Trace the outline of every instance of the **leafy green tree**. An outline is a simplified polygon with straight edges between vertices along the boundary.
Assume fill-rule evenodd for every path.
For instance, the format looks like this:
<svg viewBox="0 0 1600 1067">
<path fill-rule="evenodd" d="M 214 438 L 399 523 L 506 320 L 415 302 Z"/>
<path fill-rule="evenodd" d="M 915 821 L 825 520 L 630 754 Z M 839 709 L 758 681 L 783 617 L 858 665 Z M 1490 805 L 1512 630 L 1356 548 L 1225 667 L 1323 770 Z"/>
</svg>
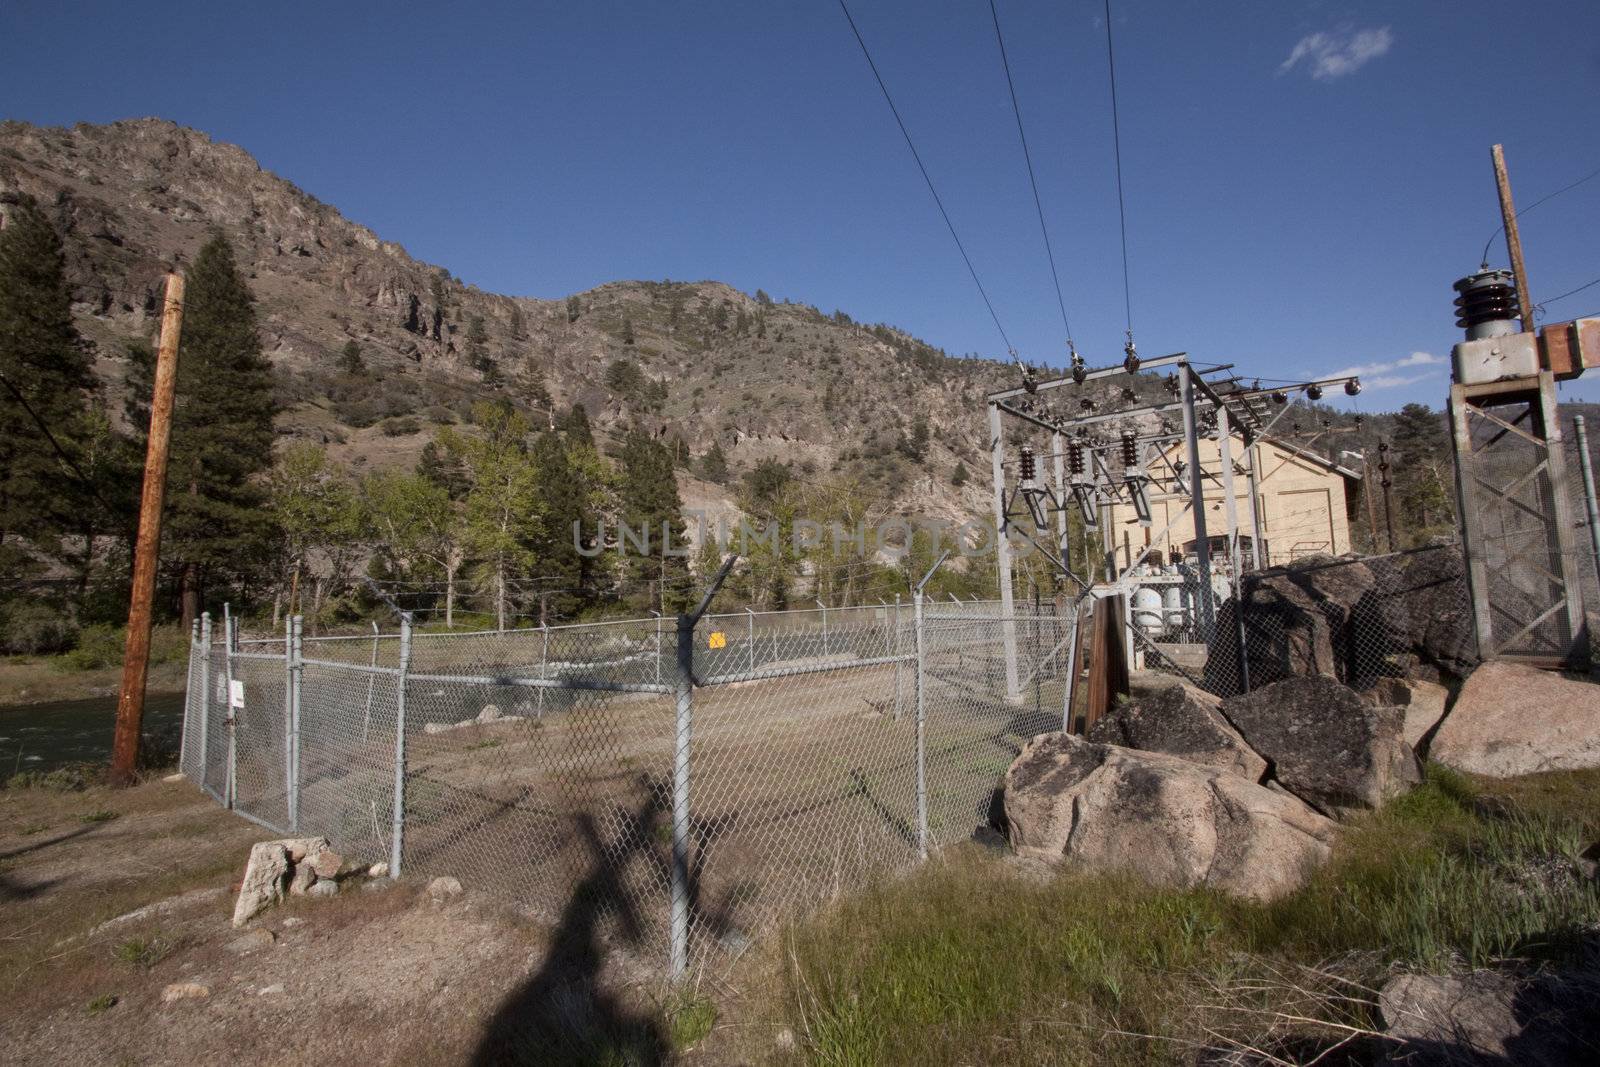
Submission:
<svg viewBox="0 0 1600 1067">
<path fill-rule="evenodd" d="M 342 348 L 339 360 L 339 368 L 343 373 L 353 376 L 359 376 L 365 374 L 366 368 L 359 343 L 351 338 Z"/>
<path fill-rule="evenodd" d="M 648 531 L 648 543 L 644 552 L 631 545 L 626 567 L 631 578 L 654 584 L 654 600 L 666 606 L 660 610 L 671 611 L 685 606 L 690 595 L 685 557 L 668 554 L 668 549 L 682 553 L 688 546 L 670 450 L 643 431 L 634 428 L 625 435 L 621 452 L 621 471 L 618 483 L 621 521 L 634 531 Z"/>
<path fill-rule="evenodd" d="M 701 473 L 706 480 L 715 484 L 725 484 L 729 476 L 729 469 L 727 459 L 719 441 L 714 439 L 712 445 L 701 457 Z"/>
<path fill-rule="evenodd" d="M 84 482 L 78 461 L 88 430 L 89 400 L 94 387 L 89 356 L 72 322 L 62 243 L 53 226 L 30 197 L 16 205 L 0 237 L 0 571 L 16 575 L 24 561 L 35 556 L 59 557 L 65 549 L 63 538 L 79 528 L 78 516 L 95 505 L 95 486 Z"/>
<path fill-rule="evenodd" d="M 472 411 L 480 435 L 466 436 L 446 427 L 438 436 L 442 447 L 465 463 L 469 485 L 464 501 L 465 540 L 472 554 L 481 560 L 493 590 L 498 628 L 505 629 L 507 619 L 510 581 L 529 573 L 536 559 L 533 544 L 542 531 L 542 506 L 535 466 L 529 458 L 526 442 L 530 427 L 525 417 L 508 405 L 479 402 Z"/>
<path fill-rule="evenodd" d="M 290 615 L 303 610 L 303 591 L 308 579 L 312 587 L 311 614 L 314 626 L 325 620 L 324 611 L 348 591 L 353 566 L 363 547 L 362 535 L 366 527 L 361 500 L 345 471 L 330 460 L 322 446 L 299 440 L 281 451 L 267 478 L 270 505 L 276 522 L 281 557 L 289 572 L 286 596 L 281 597 Z"/>
<path fill-rule="evenodd" d="M 262 476 L 272 464 L 273 424 L 272 367 L 261 352 L 253 298 L 237 268 L 230 243 L 220 234 L 211 237 L 196 255 L 188 273 L 173 422 L 162 550 L 178 571 L 184 628 L 198 615 L 205 590 L 218 581 L 244 581 L 269 557 L 274 528 Z M 130 421 L 138 434 L 137 449 L 142 455 L 148 430 L 153 360 L 148 346 L 129 346 L 134 365 L 130 378 Z"/>
<path fill-rule="evenodd" d="M 466 556 L 465 533 L 460 507 L 443 484 L 420 472 L 388 471 L 371 474 L 362 485 L 370 539 L 391 570 L 412 579 L 429 572 L 442 576 L 445 586 L 445 627 L 452 627 L 457 581 Z"/>
</svg>

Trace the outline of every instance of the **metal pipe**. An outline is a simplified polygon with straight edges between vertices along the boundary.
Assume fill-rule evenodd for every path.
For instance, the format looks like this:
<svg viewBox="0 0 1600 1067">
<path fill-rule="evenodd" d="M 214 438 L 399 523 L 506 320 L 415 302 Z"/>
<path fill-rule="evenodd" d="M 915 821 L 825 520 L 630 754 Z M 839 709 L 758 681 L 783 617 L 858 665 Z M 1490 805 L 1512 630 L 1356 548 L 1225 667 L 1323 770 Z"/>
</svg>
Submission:
<svg viewBox="0 0 1600 1067">
<path fill-rule="evenodd" d="M 1226 406 L 1217 406 L 1219 451 L 1228 535 L 1229 559 L 1233 592 L 1235 625 L 1237 631 L 1239 667 L 1242 692 L 1250 693 L 1250 685 L 1245 622 L 1245 599 L 1243 593 L 1242 564 L 1238 541 L 1238 520 L 1233 479 L 1229 415 Z"/>
<path fill-rule="evenodd" d="M 369 676 L 363 719 L 363 742 L 367 742 L 370 732 L 370 723 L 376 680 L 376 673 Z M 380 637 L 378 624 L 374 619 L 371 623 L 373 631 L 372 647 L 370 661 L 370 666 L 375 669 L 377 664 Z"/>
<path fill-rule="evenodd" d="M 1190 467 L 1192 504 L 1191 509 L 1196 539 L 1196 554 L 1199 583 L 1198 593 L 1200 604 L 1200 640 L 1209 643 L 1214 626 L 1214 621 L 1210 579 L 1210 560 L 1204 498 L 1204 477 L 1200 459 L 1197 424 L 1192 379 L 1195 372 L 1185 363 L 1178 375 L 1184 430 Z"/>
<path fill-rule="evenodd" d="M 693 692 L 692 664 L 694 631 L 697 619 L 688 614 L 678 616 L 676 651 L 676 722 L 672 808 L 670 976 L 675 979 L 683 975 L 687 967 L 687 938 L 689 917 L 688 856 L 690 821 L 690 746 L 692 734 Z"/>
<path fill-rule="evenodd" d="M 231 614 L 230 605 L 224 604 L 224 658 L 226 689 L 224 703 L 228 733 L 227 761 L 225 783 L 226 806 L 231 809 L 237 807 L 237 719 L 233 705 L 233 652 L 236 636 L 235 629 L 236 623 Z"/>
<path fill-rule="evenodd" d="M 406 764 L 406 692 L 412 645 L 412 615 L 408 612 L 401 614 L 399 662 L 399 674 L 396 681 L 396 709 L 393 801 L 389 874 L 392 879 L 398 879 L 402 873 Z"/>
<path fill-rule="evenodd" d="M 928 832 L 925 754 L 925 700 L 924 669 L 925 665 L 923 592 L 920 586 L 913 595 L 916 659 L 914 668 L 915 688 L 915 778 L 917 813 L 917 842 L 919 858 L 926 861 L 928 853 Z"/>
<path fill-rule="evenodd" d="M 1600 504 L 1597 504 L 1596 485 L 1587 438 L 1585 418 L 1580 415 L 1574 417 L 1574 429 L 1584 490 L 1588 524 L 1595 564 L 1597 579 L 1600 579 Z"/>
<path fill-rule="evenodd" d="M 210 664 L 212 636 L 212 624 L 209 612 L 203 612 L 200 619 L 200 643 L 201 647 L 200 682 L 200 704 L 201 710 L 200 727 L 201 775 L 200 785 L 204 788 L 210 771 L 208 736 L 211 703 Z"/>
<path fill-rule="evenodd" d="M 1007 703 L 1020 703 L 1018 676 L 1011 552 L 1007 534 L 1003 453 L 1004 440 L 999 406 L 991 400 L 988 410 L 991 456 L 997 563 L 999 578 L 1002 619 L 1001 625 L 1005 666 Z"/>
</svg>

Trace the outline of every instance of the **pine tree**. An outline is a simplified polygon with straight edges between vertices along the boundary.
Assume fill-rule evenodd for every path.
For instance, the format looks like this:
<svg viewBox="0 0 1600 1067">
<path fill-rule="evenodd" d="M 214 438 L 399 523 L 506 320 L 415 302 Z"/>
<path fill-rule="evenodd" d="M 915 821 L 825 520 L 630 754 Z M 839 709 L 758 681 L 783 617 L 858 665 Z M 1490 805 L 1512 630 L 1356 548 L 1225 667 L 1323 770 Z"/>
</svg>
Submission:
<svg viewBox="0 0 1600 1067">
<path fill-rule="evenodd" d="M 715 484 L 725 484 L 729 475 L 729 470 L 726 456 L 718 440 L 713 440 L 712 446 L 701 456 L 701 473 L 706 480 Z"/>
<path fill-rule="evenodd" d="M 364 374 L 366 370 L 359 343 L 352 339 L 344 345 L 340 355 L 339 364 L 340 369 L 343 373 L 354 376 L 358 376 Z"/>
<path fill-rule="evenodd" d="M 586 409 L 582 403 L 575 403 L 564 418 L 558 420 L 557 429 L 566 434 L 572 442 L 594 448 L 594 440 Z"/>
<path fill-rule="evenodd" d="M 437 441 L 429 441 L 423 448 L 415 468 L 417 474 L 444 491 L 450 501 L 459 501 L 464 497 L 469 486 L 465 466 L 459 458 L 441 447 Z"/>
<path fill-rule="evenodd" d="M 199 612 L 205 590 L 219 581 L 242 580 L 267 556 L 274 536 L 261 475 L 271 467 L 275 409 L 272 367 L 261 352 L 253 298 L 237 268 L 230 243 L 220 234 L 209 239 L 196 256 L 188 273 L 171 441 L 162 552 L 178 569 L 184 628 Z M 130 380 L 130 419 L 139 434 L 138 449 L 143 453 L 153 366 L 147 347 L 130 347 L 136 365 Z"/>
<path fill-rule="evenodd" d="M 482 436 L 465 436 L 447 428 L 440 433 L 441 446 L 464 461 L 470 486 L 463 501 L 466 545 L 481 562 L 493 589 L 498 629 L 504 629 L 507 624 L 511 581 L 528 574 L 536 558 L 534 544 L 542 532 L 542 498 L 535 468 L 528 455 L 526 440 L 530 428 L 525 418 L 507 404 L 480 402 L 474 406 L 474 419 Z"/>
<path fill-rule="evenodd" d="M 581 315 L 581 304 L 578 295 L 570 295 L 566 301 L 566 309 L 567 319 L 569 323 L 575 323 Z"/>
<path fill-rule="evenodd" d="M 606 565 L 603 558 L 586 555 L 578 548 L 594 549 L 607 490 L 607 467 L 591 447 L 554 431 L 537 435 L 530 452 L 542 498 L 545 521 L 534 544 L 541 575 L 553 578 L 549 588 L 540 590 L 546 599 L 542 605 L 560 617 L 575 614 L 595 600 Z"/>
<path fill-rule="evenodd" d="M 648 531 L 648 551 L 641 555 L 631 544 L 627 566 L 630 575 L 640 581 L 652 583 L 652 600 L 664 604 L 667 611 L 684 606 L 689 596 L 686 560 L 682 555 L 668 555 L 668 548 L 681 554 L 688 546 L 670 450 L 645 432 L 635 429 L 628 432 L 622 445 L 619 490 L 622 521 L 633 531 Z"/>
<path fill-rule="evenodd" d="M 970 477 L 968 470 L 962 462 L 958 462 L 958 465 L 953 474 L 951 480 L 952 487 L 960 487 L 966 484 Z"/>
<path fill-rule="evenodd" d="M 89 358 L 72 322 L 62 243 L 53 227 L 31 198 L 24 198 L 0 233 L 0 571 L 16 575 L 21 560 L 36 553 L 57 557 L 66 549 L 62 538 L 79 529 L 81 510 L 92 507 L 95 487 L 82 483 L 78 460 L 87 431 L 88 399 L 94 387 Z"/>
</svg>

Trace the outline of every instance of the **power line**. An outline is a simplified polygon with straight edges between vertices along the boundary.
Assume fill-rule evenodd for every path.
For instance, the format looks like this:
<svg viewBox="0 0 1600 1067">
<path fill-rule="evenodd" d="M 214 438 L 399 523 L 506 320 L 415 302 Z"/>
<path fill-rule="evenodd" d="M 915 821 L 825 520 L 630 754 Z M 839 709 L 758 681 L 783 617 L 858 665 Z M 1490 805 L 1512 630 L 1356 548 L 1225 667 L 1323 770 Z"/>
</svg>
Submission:
<svg viewBox="0 0 1600 1067">
<path fill-rule="evenodd" d="M 1128 250 L 1126 231 L 1126 219 L 1123 176 L 1120 154 L 1120 129 L 1115 70 L 1111 7 L 1110 0 L 1105 0 L 1105 9 L 1109 79 L 1113 120 L 1114 152 L 1118 197 L 1125 298 L 1126 329 L 1131 344 L 1132 332 L 1131 309 L 1131 289 L 1129 283 Z"/>
<path fill-rule="evenodd" d="M 1593 179 L 1600 176 L 1600 168 L 1581 178 L 1533 202 L 1515 213 L 1514 219 L 1519 219 L 1525 214 L 1544 203 Z M 1486 269 L 1488 263 L 1489 249 L 1493 242 L 1504 230 L 1503 221 L 1490 236 L 1486 242 L 1481 258 L 1481 262 Z"/>
<path fill-rule="evenodd" d="M 998 16 L 995 0 L 990 0 L 991 13 L 1011 100 L 1043 238 L 1069 348 L 1072 349 L 1072 332 L 1062 292 L 1062 288 L 1042 207 L 1040 194 L 1020 112 L 1020 108 Z"/>
<path fill-rule="evenodd" d="M 1008 352 L 1015 352 L 992 303 L 964 246 L 924 163 L 860 32 L 845 0 L 839 0 L 840 6 L 879 86 L 934 200 L 961 255 Z"/>
<path fill-rule="evenodd" d="M 1536 304 L 1535 309 L 1542 311 L 1550 304 L 1564 299 L 1600 284 L 1600 278 L 1596 278 L 1580 286 Z"/>
</svg>

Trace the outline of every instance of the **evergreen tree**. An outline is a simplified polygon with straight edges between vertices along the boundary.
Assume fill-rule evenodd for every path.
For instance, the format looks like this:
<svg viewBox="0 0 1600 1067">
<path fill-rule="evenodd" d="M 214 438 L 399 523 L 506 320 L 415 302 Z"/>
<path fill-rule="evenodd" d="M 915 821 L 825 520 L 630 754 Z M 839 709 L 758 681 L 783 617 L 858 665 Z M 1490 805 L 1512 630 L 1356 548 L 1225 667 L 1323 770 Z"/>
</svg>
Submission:
<svg viewBox="0 0 1600 1067">
<path fill-rule="evenodd" d="M 364 375 L 366 369 L 359 343 L 352 339 L 344 345 L 340 355 L 339 364 L 340 369 L 343 373 L 354 376 Z"/>
<path fill-rule="evenodd" d="M 566 301 L 566 309 L 567 319 L 569 323 L 575 323 L 579 318 L 581 314 L 581 304 L 578 295 L 570 295 Z"/>
<path fill-rule="evenodd" d="M 960 487 L 965 485 L 970 477 L 968 470 L 962 462 L 958 462 L 958 466 L 953 473 L 951 480 L 951 484 L 955 487 Z"/>
<path fill-rule="evenodd" d="M 441 447 L 437 441 L 431 441 L 424 445 L 415 468 L 415 473 L 443 491 L 449 501 L 458 501 L 465 497 L 469 485 L 465 464 L 453 453 Z"/>
<path fill-rule="evenodd" d="M 17 204 L 0 236 L 0 572 L 18 574 L 21 561 L 37 553 L 56 558 L 66 549 L 62 538 L 79 530 L 82 511 L 93 506 L 96 488 L 81 481 L 79 457 L 87 432 L 88 400 L 94 385 L 89 359 L 72 322 L 62 243 L 53 226 L 30 197 Z"/>
<path fill-rule="evenodd" d="M 275 411 L 272 368 L 260 350 L 253 297 L 238 271 L 230 243 L 220 234 L 212 236 L 197 254 L 188 273 L 169 466 L 163 538 L 164 555 L 175 565 L 179 576 L 184 628 L 198 615 L 205 590 L 218 582 L 241 581 L 267 557 L 274 533 L 261 474 L 271 467 Z M 153 364 L 147 347 L 132 346 L 135 365 L 130 381 L 131 418 L 141 455 L 148 429 Z"/>
<path fill-rule="evenodd" d="M 504 629 L 507 623 L 511 581 L 528 574 L 536 558 L 534 544 L 542 532 L 542 500 L 534 466 L 528 455 L 526 440 L 530 428 L 525 418 L 507 404 L 480 402 L 474 406 L 474 420 L 482 436 L 465 436 L 447 428 L 440 432 L 440 446 L 463 461 L 470 485 L 463 501 L 466 545 L 481 562 L 494 594 L 498 629 Z"/>
<path fill-rule="evenodd" d="M 594 440 L 586 409 L 582 403 L 574 403 L 565 418 L 558 419 L 557 429 L 566 434 L 571 441 L 590 448 L 594 448 Z"/>
<path fill-rule="evenodd" d="M 607 491 L 607 467 L 592 447 L 557 432 L 538 434 L 530 450 L 542 498 L 545 521 L 534 545 L 542 575 L 554 579 L 548 589 L 542 589 L 546 607 L 558 617 L 573 615 L 596 600 L 606 565 L 604 558 L 586 555 L 578 548 L 594 549 Z"/>
<path fill-rule="evenodd" d="M 651 602 L 666 605 L 658 610 L 673 611 L 686 605 L 691 591 L 688 587 L 686 557 L 666 554 L 667 547 L 681 554 L 688 546 L 670 450 L 643 431 L 630 429 L 623 442 L 619 483 L 621 520 L 633 531 L 648 531 L 647 551 L 642 553 L 630 542 L 627 546 L 629 554 L 626 565 L 629 575 L 638 581 L 650 583 Z"/>
<path fill-rule="evenodd" d="M 717 484 L 723 484 L 727 481 L 729 474 L 727 459 L 719 441 L 714 439 L 712 445 L 701 457 L 701 474 L 707 481 Z"/>
<path fill-rule="evenodd" d="M 635 336 L 631 317 L 625 313 L 622 322 L 621 335 L 622 341 L 625 346 L 632 346 L 635 342 Z"/>
</svg>

